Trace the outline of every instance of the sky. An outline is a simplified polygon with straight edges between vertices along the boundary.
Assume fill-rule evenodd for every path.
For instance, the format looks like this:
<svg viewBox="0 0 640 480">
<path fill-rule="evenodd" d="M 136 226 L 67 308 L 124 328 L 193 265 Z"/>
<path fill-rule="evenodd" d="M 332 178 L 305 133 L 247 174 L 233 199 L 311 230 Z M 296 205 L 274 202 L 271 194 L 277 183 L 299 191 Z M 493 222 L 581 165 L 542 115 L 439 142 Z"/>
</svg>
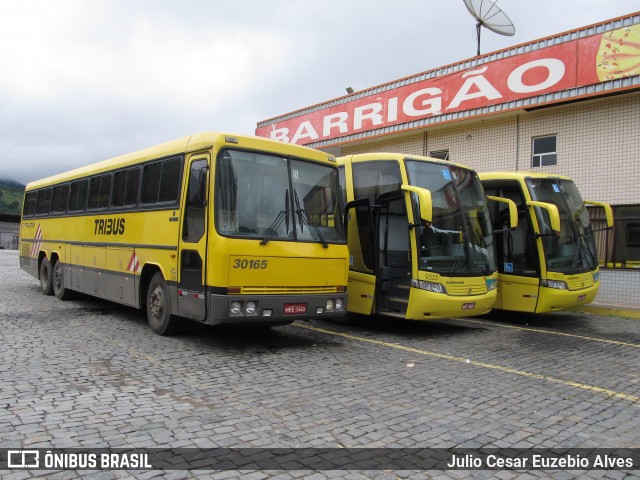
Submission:
<svg viewBox="0 0 640 480">
<path fill-rule="evenodd" d="M 233 2 L 205 0 L 0 0 L 0 178 L 27 182 L 202 131 L 254 135 L 257 122 L 345 95 L 347 86 L 360 90 L 473 57 L 476 53 L 475 22 L 461 0 L 240 0 Z M 483 54 L 640 10 L 637 0 L 498 0 L 497 4 L 515 25 L 514 36 L 502 36 L 483 29 L 480 48 Z"/>
</svg>

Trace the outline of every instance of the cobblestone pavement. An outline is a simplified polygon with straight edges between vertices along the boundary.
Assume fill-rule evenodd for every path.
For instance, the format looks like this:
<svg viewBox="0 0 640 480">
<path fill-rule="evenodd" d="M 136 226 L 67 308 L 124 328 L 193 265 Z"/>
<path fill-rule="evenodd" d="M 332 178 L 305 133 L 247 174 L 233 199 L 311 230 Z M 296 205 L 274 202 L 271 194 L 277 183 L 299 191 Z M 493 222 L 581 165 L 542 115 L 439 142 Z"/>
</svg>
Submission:
<svg viewBox="0 0 640 480">
<path fill-rule="evenodd" d="M 329 322 L 303 322 L 267 330 L 215 329 L 193 324 L 174 338 L 153 335 L 140 311 L 87 297 L 65 302 L 40 294 L 38 282 L 19 269 L 17 252 L 0 250 L 0 354 L 0 448 L 145 447 L 311 447 L 469 447 L 529 448 L 534 447 L 640 447 L 640 320 L 580 313 L 561 313 L 538 318 L 505 316 L 424 323 L 356 322 L 347 325 Z M 615 470 L 563 471 L 263 471 L 68 471 L 16 470 L 0 472 L 1 478 L 195 478 L 353 478 L 395 479 L 400 478 L 630 478 L 640 473 Z"/>
</svg>

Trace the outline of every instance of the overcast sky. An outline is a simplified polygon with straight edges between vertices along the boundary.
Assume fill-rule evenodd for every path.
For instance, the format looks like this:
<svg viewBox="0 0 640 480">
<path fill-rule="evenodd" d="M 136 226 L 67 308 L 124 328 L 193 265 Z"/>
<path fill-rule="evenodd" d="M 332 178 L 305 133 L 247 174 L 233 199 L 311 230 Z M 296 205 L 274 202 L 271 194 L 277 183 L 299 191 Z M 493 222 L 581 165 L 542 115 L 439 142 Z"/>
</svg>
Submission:
<svg viewBox="0 0 640 480">
<path fill-rule="evenodd" d="M 0 177 L 26 182 L 197 132 L 210 130 L 253 135 L 256 122 L 344 95 L 346 86 L 359 90 L 475 56 L 475 22 L 461 0 L 240 0 L 233 2 L 205 0 L 0 0 Z M 640 10 L 637 0 L 498 0 L 498 4 L 515 25 L 516 35 L 507 38 L 483 29 L 481 41 L 482 54 Z"/>
</svg>

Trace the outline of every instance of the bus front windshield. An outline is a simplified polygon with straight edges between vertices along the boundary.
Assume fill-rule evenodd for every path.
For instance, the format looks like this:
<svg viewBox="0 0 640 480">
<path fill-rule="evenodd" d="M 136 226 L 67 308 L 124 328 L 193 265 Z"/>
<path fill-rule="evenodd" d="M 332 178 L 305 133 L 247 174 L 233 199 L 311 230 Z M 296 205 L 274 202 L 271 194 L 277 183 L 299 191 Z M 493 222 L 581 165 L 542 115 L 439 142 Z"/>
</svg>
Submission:
<svg viewBox="0 0 640 480">
<path fill-rule="evenodd" d="M 410 185 L 430 189 L 433 209 L 432 224 L 417 227 L 419 259 L 419 269 L 436 272 L 446 276 L 463 275 L 488 275 L 496 271 L 492 230 L 487 203 L 482 186 L 475 172 L 458 166 L 411 160 L 407 160 L 406 164 Z M 415 207 L 414 218 L 420 218 Z"/>
<path fill-rule="evenodd" d="M 580 273 L 594 270 L 598 264 L 595 241 L 587 210 L 583 200 L 573 181 L 556 178 L 528 178 L 527 183 L 528 189 L 533 200 L 549 203 L 557 206 L 560 218 L 560 236 L 554 235 L 550 228 L 549 216 L 545 209 L 536 208 L 536 214 L 542 236 L 545 257 L 548 270 L 567 274 Z"/>
<path fill-rule="evenodd" d="M 340 214 L 341 202 L 339 193 L 337 169 L 330 166 L 271 154 L 225 149 L 218 156 L 215 175 L 215 223 L 217 231 L 222 235 L 236 237 L 257 239 L 265 244 L 272 240 L 281 240 L 319 242 L 326 246 L 330 243 L 345 243 Z"/>
</svg>

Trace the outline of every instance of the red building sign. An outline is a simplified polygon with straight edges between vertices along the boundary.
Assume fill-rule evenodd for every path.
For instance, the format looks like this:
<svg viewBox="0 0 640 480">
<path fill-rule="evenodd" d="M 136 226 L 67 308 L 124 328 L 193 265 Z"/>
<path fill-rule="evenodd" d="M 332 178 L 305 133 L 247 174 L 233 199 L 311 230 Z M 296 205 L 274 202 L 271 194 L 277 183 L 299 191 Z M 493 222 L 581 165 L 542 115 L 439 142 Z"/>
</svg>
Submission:
<svg viewBox="0 0 640 480">
<path fill-rule="evenodd" d="M 478 62 L 477 66 L 417 81 L 409 79 L 400 86 L 382 86 L 371 90 L 372 94 L 354 94 L 332 102 L 326 106 L 318 105 L 298 114 L 294 112 L 281 119 L 276 118 L 259 123 L 256 135 L 292 143 L 305 145 L 392 126 L 408 125 L 395 131 L 414 128 L 408 122 L 432 118 L 432 124 L 450 121 L 450 114 L 473 112 L 471 116 L 482 115 L 482 108 L 497 105 L 508 105 L 500 111 L 525 108 L 516 101 L 605 82 L 615 79 L 640 75 L 640 24 L 535 49 L 523 47 L 524 52 L 491 61 Z M 567 99 L 553 97 L 540 103 L 550 103 Z M 571 98 L 594 94 L 586 92 L 573 94 Z M 623 89 L 629 87 L 622 85 L 612 89 Z"/>
</svg>

